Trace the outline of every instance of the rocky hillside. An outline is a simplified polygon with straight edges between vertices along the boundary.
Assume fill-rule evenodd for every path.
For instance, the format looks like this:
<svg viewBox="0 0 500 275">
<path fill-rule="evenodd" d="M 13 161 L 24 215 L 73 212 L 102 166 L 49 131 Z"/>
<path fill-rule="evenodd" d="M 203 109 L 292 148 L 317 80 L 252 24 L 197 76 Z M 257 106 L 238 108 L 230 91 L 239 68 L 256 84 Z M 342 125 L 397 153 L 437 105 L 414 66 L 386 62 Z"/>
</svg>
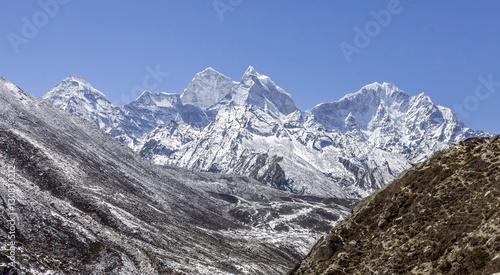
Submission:
<svg viewBox="0 0 500 275">
<path fill-rule="evenodd" d="M 397 179 L 364 200 L 353 209 L 351 216 L 334 227 L 327 236 L 320 239 L 309 254 L 288 274 L 491 274 L 500 271 L 500 142 L 498 135 L 492 138 L 472 138 L 434 154 L 429 160 L 416 165 L 402 173 Z"/>
</svg>

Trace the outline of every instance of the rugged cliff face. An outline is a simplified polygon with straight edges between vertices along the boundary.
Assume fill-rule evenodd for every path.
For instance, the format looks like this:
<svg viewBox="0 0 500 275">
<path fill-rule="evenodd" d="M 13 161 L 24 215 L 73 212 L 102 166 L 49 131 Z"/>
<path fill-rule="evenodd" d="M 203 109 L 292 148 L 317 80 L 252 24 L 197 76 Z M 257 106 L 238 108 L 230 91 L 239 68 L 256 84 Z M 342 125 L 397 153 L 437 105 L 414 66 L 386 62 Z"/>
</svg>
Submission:
<svg viewBox="0 0 500 275">
<path fill-rule="evenodd" d="M 397 179 L 364 200 L 353 209 L 351 216 L 334 227 L 327 236 L 320 239 L 309 253 L 289 274 L 460 274 L 490 274 L 500 271 L 500 142 L 498 135 L 492 138 L 472 138 L 434 154 L 429 160 L 416 165 L 402 173 Z"/>
</svg>

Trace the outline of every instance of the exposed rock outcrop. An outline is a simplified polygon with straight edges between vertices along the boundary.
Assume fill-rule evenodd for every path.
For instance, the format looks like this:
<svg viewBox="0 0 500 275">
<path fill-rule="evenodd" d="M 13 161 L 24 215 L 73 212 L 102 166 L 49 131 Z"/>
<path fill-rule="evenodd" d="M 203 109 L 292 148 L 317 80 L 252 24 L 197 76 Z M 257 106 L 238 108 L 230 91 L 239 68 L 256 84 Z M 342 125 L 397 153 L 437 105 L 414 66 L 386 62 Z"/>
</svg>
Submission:
<svg viewBox="0 0 500 275">
<path fill-rule="evenodd" d="M 491 274 L 500 271 L 500 142 L 497 136 L 491 138 L 472 138 L 434 154 L 430 159 L 414 166 L 400 175 L 397 179 L 364 200 L 353 209 L 351 216 L 334 227 L 327 236 L 320 239 L 311 251 L 289 274 Z"/>
</svg>

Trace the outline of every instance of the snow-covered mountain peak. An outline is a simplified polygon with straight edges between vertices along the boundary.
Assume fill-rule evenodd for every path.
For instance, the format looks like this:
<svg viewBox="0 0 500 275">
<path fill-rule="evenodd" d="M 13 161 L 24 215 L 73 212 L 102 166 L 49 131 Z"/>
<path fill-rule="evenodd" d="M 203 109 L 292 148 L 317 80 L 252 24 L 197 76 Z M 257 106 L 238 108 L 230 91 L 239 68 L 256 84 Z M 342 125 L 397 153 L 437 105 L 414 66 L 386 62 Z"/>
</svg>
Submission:
<svg viewBox="0 0 500 275">
<path fill-rule="evenodd" d="M 82 78 L 77 76 L 69 76 L 62 81 L 58 84 L 50 91 L 43 96 L 44 99 L 52 99 L 48 101 L 53 102 L 55 98 L 64 99 L 68 100 L 72 98 L 79 98 L 84 99 L 84 98 L 88 101 L 95 101 L 100 100 L 104 101 L 109 102 L 106 96 L 101 92 L 93 87 L 89 82 Z"/>
<path fill-rule="evenodd" d="M 198 79 L 204 79 L 209 78 L 213 80 L 214 80 L 220 77 L 224 78 L 229 79 L 228 77 L 211 67 L 208 67 L 202 71 L 197 73 L 194 77 L 192 81 L 194 81 Z"/>
<path fill-rule="evenodd" d="M 254 84 L 255 83 L 259 83 L 265 86 L 277 86 L 271 79 L 269 76 L 263 75 L 258 72 L 257 71 L 254 67 L 250 66 L 249 66 L 243 75 L 240 81 L 242 85 L 250 86 Z M 290 97 L 292 97 L 290 95 L 280 88 L 278 86 L 280 94 L 281 93 L 283 93 Z"/>
<path fill-rule="evenodd" d="M 220 102 L 230 91 L 232 87 L 236 84 L 234 81 L 210 67 L 199 73 L 197 73 L 189 85 L 184 91 L 180 97 L 184 105 L 193 105 L 205 110 L 215 104 Z"/>
<path fill-rule="evenodd" d="M 252 77 L 252 76 L 257 77 L 262 77 L 262 75 L 257 72 L 253 66 L 249 66 L 242 77 L 242 80 L 245 79 Z"/>
<path fill-rule="evenodd" d="M 75 81 L 83 84 L 87 86 L 91 86 L 90 85 L 87 80 L 83 78 L 78 76 L 71 75 L 69 76 L 63 80 L 63 82 L 68 81 Z"/>
<path fill-rule="evenodd" d="M 45 94 L 43 98 L 55 106 L 76 114 L 88 120 L 93 121 L 103 129 L 113 123 L 109 115 L 115 107 L 107 98 L 103 93 L 96 89 L 83 78 L 75 76 L 69 76 L 59 83 L 50 91 Z M 105 116 L 101 115 L 103 114 L 108 114 Z"/>
<path fill-rule="evenodd" d="M 408 101 L 411 96 L 407 93 L 400 89 L 395 85 L 391 83 L 385 83 L 384 81 L 383 86 L 385 90 L 385 95 L 381 96 L 384 101 L 389 105 L 394 104 L 392 103 L 396 102 L 400 103 L 404 101 Z"/>
<path fill-rule="evenodd" d="M 289 94 L 279 87 L 268 77 L 260 74 L 251 66 L 249 66 L 242 78 L 240 82 L 236 82 L 211 68 L 208 68 L 196 75 L 180 97 L 183 104 L 195 106 L 206 112 L 209 117 L 214 117 L 218 110 L 226 106 L 235 106 L 254 105 L 266 110 L 276 116 L 282 114 L 286 115 L 294 111 L 298 110 Z"/>
<path fill-rule="evenodd" d="M 259 74 L 252 66 L 249 66 L 242 78 L 239 84 L 235 88 L 232 93 L 232 99 L 235 104 L 233 105 L 243 105 L 252 104 L 268 111 L 269 112 L 279 116 L 280 113 L 286 115 L 298 110 L 293 101 L 290 95 L 277 85 L 267 76 Z"/>
<path fill-rule="evenodd" d="M 412 129 L 424 127 L 429 127 L 426 131 L 434 130 L 439 131 L 439 123 L 445 123 L 443 116 L 443 111 L 434 104 L 429 97 L 422 93 L 415 96 L 411 96 L 393 84 L 389 83 L 372 83 L 361 88 L 358 92 L 346 95 L 338 101 L 334 102 L 321 104 L 311 109 L 314 119 L 329 129 L 336 129 L 342 131 L 351 131 L 354 120 L 361 130 L 378 131 L 384 130 L 383 134 L 393 135 L 393 131 L 397 130 L 404 132 L 406 127 Z M 450 111 L 445 111 L 448 119 L 454 120 Z"/>
<path fill-rule="evenodd" d="M 389 88 L 387 89 L 395 90 L 399 90 L 399 89 L 395 84 L 386 82 L 384 82 L 383 81 L 382 86 Z"/>
<path fill-rule="evenodd" d="M 207 67 L 206 69 L 201 72 L 202 73 L 219 73 L 218 71 L 211 67 Z"/>
<path fill-rule="evenodd" d="M 150 97 L 152 93 L 153 92 L 147 91 L 149 90 L 145 90 L 133 101 L 140 101 Z"/>
<path fill-rule="evenodd" d="M 217 80 L 218 78 L 229 79 L 229 77 L 228 77 L 216 70 L 211 67 L 209 67 L 200 72 L 196 73 L 191 82 L 210 79 L 211 80 Z"/>
<path fill-rule="evenodd" d="M 375 83 L 368 84 L 364 86 L 360 89 L 360 91 L 367 90 L 378 90 L 382 88 L 384 86 L 385 82 L 382 84 L 378 82 L 373 82 Z"/>
<path fill-rule="evenodd" d="M 417 101 L 428 102 L 432 102 L 432 101 L 429 96 L 428 96 L 423 92 L 415 96 L 415 100 Z"/>
<path fill-rule="evenodd" d="M 71 75 L 60 82 L 59 85 L 63 86 L 64 85 L 68 86 L 79 87 L 80 90 L 85 89 L 91 90 L 95 90 L 96 92 L 97 93 L 105 97 L 105 95 L 99 91 L 94 89 L 90 83 L 88 81 L 81 77 Z"/>
<path fill-rule="evenodd" d="M 410 95 L 398 88 L 395 84 L 384 82 L 381 84 L 375 81 L 374 83 L 363 86 L 360 90 L 354 93 L 347 94 L 342 98 L 338 101 L 351 100 L 357 100 L 355 101 L 362 100 L 362 101 L 369 100 L 376 100 L 377 102 L 380 100 L 385 101 L 389 100 L 390 101 L 396 99 L 401 99 L 410 97 Z"/>
</svg>

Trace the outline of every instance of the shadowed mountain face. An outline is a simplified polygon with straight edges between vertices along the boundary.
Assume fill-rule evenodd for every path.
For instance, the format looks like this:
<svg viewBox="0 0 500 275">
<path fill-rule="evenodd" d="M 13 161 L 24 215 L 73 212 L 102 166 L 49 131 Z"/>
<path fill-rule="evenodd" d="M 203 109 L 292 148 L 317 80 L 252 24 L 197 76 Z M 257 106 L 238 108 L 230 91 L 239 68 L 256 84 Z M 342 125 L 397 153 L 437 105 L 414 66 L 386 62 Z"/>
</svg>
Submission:
<svg viewBox="0 0 500 275">
<path fill-rule="evenodd" d="M 500 270 L 500 142 L 498 135 L 492 138 L 472 138 L 434 154 L 430 159 L 414 166 L 400 175 L 397 179 L 364 200 L 353 209 L 351 216 L 334 227 L 327 236 L 320 239 L 309 253 L 289 274 L 492 274 Z"/>
<path fill-rule="evenodd" d="M 411 96 L 390 83 L 365 85 L 359 92 L 349 94 L 336 102 L 322 103 L 307 111 L 301 111 L 295 105 L 291 97 L 268 77 L 258 73 L 253 67 L 249 67 L 238 83 L 211 68 L 197 74 L 181 95 L 173 94 L 144 92 L 138 99 L 125 106 L 117 106 L 110 103 L 103 95 L 84 80 L 74 77 L 67 78 L 43 97 L 56 106 L 93 122 L 132 149 L 157 164 L 168 164 L 193 170 L 249 176 L 267 185 L 296 194 L 333 198 L 363 198 L 383 186 L 412 164 L 424 160 L 437 151 L 469 137 L 488 136 L 483 132 L 469 129 L 447 108 L 435 105 L 425 94 Z"/>
<path fill-rule="evenodd" d="M 55 274 L 160 274 L 282 274 L 304 255 L 316 239 L 348 214 L 348 209 L 357 201 L 301 196 L 278 190 L 246 177 L 193 172 L 179 168 L 155 165 L 140 156 L 88 121 L 59 109 L 42 99 L 33 97 L 0 77 L 0 245 L 4 248 L 15 235 L 15 249 L 14 268 L 0 267 L 3 274 Z M 81 98 L 82 102 L 97 98 L 94 90 L 86 89 L 90 94 Z M 0 263 L 7 264 L 11 262 L 4 250 L 0 255 Z M 64 84 L 72 87 L 81 85 L 81 80 L 73 79 Z M 168 107 L 163 98 L 151 96 L 148 100 L 162 101 Z M 96 101 L 103 106 L 108 106 L 102 98 Z M 13 217 L 15 228 L 9 222 Z"/>
</svg>

